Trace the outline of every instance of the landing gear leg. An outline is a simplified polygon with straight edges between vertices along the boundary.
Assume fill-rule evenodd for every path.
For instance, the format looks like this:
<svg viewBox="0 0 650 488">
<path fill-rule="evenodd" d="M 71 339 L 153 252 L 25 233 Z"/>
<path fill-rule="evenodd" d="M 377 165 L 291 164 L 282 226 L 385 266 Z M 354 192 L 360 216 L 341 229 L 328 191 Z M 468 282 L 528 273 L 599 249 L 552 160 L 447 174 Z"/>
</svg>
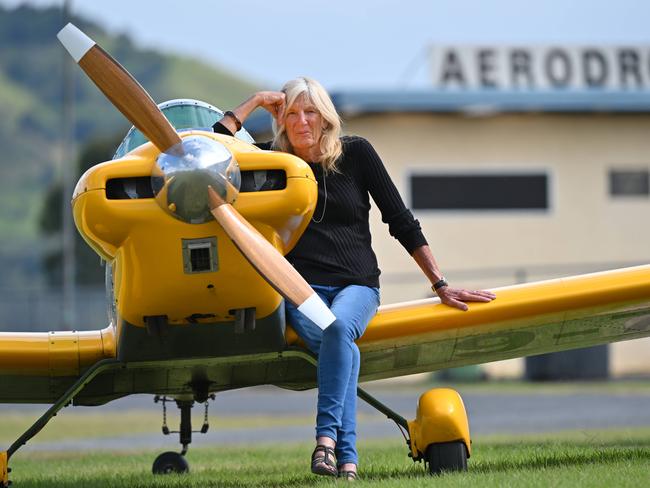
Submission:
<svg viewBox="0 0 650 488">
<path fill-rule="evenodd" d="M 204 422 L 200 431 L 192 431 L 191 410 L 195 404 L 194 400 L 185 400 L 177 399 L 176 403 L 180 411 L 180 429 L 177 431 L 170 431 L 167 425 L 166 418 L 166 402 L 170 401 L 169 398 L 156 396 L 154 402 L 162 402 L 163 408 L 163 422 L 162 431 L 164 435 L 168 435 L 172 433 L 178 433 L 182 449 L 180 453 L 170 451 L 160 454 L 155 460 L 152 467 L 153 474 L 185 473 L 189 473 L 189 464 L 184 457 L 188 451 L 189 445 L 192 441 L 192 436 L 193 432 L 205 433 L 209 430 L 208 415 L 208 400 L 205 401 L 205 409 Z M 214 399 L 214 395 L 210 395 L 207 399 Z"/>
<path fill-rule="evenodd" d="M 105 359 L 96 363 L 91 367 L 72 385 L 68 389 L 41 417 L 10 446 L 7 451 L 0 451 L 0 488 L 4 488 L 12 484 L 8 479 L 8 475 L 11 470 L 8 467 L 9 460 L 15 452 L 41 431 L 44 426 L 62 409 L 71 403 L 76 396 L 100 373 L 121 367 L 121 363 L 114 359 Z"/>
<path fill-rule="evenodd" d="M 406 443 L 411 451 L 412 443 L 410 438 L 409 423 L 406 419 L 394 411 L 364 390 L 359 387 L 357 389 L 357 396 L 391 420 L 395 422 L 404 436 Z M 409 457 L 411 454 L 409 451 Z"/>
</svg>

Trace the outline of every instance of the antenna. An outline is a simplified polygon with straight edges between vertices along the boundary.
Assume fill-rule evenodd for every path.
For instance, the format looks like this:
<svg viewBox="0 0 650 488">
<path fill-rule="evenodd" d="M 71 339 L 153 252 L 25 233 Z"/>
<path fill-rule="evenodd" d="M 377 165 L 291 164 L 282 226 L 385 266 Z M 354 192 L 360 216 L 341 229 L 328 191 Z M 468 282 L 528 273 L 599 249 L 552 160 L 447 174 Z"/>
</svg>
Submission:
<svg viewBox="0 0 650 488">
<path fill-rule="evenodd" d="M 64 50 L 63 69 L 63 105 L 62 116 L 63 136 L 61 156 L 62 191 L 62 247 L 63 269 L 62 277 L 63 285 L 63 328 L 68 331 L 73 328 L 76 321 L 76 290 L 75 233 L 72 216 L 71 199 L 74 189 L 75 167 L 75 138 L 74 134 L 75 102 L 74 64 Z M 70 21 L 71 0 L 64 0 L 62 14 L 65 22 Z"/>
<path fill-rule="evenodd" d="M 403 88 L 406 88 L 409 83 L 415 76 L 422 65 L 425 64 L 431 51 L 432 47 L 431 43 L 426 43 L 419 49 L 398 78 L 397 84 Z"/>
</svg>

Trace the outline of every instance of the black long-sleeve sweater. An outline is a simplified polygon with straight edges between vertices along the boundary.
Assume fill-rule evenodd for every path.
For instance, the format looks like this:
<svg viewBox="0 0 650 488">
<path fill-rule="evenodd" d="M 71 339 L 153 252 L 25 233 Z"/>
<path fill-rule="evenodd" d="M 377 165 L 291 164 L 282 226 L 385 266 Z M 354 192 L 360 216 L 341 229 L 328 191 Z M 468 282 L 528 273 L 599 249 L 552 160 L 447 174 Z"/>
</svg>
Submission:
<svg viewBox="0 0 650 488">
<path fill-rule="evenodd" d="M 358 136 L 345 136 L 341 138 L 343 154 L 337 162 L 338 172 L 329 172 L 326 176 L 320 163 L 308 163 L 318 181 L 318 201 L 312 220 L 296 245 L 286 257 L 309 284 L 343 286 L 354 284 L 375 287 L 379 287 L 379 270 L 376 257 L 372 249 L 369 223 L 370 195 L 382 213 L 382 221 L 388 224 L 390 234 L 398 240 L 410 255 L 418 247 L 427 244 L 418 222 L 406 207 L 377 153 L 368 141 Z M 223 125 L 217 122 L 213 127 L 216 133 L 231 134 Z M 270 143 L 258 143 L 260 149 L 270 149 Z"/>
</svg>

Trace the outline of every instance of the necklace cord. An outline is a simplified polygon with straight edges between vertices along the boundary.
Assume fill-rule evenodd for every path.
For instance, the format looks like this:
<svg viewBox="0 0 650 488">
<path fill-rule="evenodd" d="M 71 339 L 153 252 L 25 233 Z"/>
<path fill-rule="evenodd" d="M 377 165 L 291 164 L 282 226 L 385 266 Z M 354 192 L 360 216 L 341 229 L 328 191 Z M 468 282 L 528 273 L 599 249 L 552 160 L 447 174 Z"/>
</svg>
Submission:
<svg viewBox="0 0 650 488">
<path fill-rule="evenodd" d="M 327 203 L 327 193 L 326 178 L 324 172 L 324 170 L 321 165 L 321 171 L 324 189 L 324 200 L 323 209 L 320 218 L 316 221 L 312 216 L 312 222 L 317 223 L 321 223 L 324 217 L 326 209 Z M 317 183 L 318 185 L 318 181 L 317 179 Z"/>
</svg>

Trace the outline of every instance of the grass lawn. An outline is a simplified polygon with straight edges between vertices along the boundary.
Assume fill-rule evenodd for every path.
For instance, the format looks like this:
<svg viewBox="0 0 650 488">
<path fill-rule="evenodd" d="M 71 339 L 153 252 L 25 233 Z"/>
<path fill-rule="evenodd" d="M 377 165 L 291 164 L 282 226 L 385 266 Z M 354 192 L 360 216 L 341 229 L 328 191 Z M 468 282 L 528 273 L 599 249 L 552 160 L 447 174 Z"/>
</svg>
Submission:
<svg viewBox="0 0 650 488">
<path fill-rule="evenodd" d="M 435 478 L 427 475 L 422 464 L 415 464 L 406 457 L 406 449 L 396 440 L 360 442 L 362 486 L 392 487 L 513 486 L 604 486 L 650 486 L 650 428 L 630 430 L 565 432 L 557 434 L 479 437 L 475 439 L 468 472 L 447 474 Z M 193 448 L 188 455 L 191 471 L 189 475 L 153 476 L 150 471 L 152 461 L 159 452 L 150 451 L 86 452 L 18 452 L 10 464 L 13 469 L 12 479 L 17 488 L 38 487 L 190 487 L 292 487 L 330 485 L 334 480 L 311 475 L 308 470 L 308 457 L 312 446 L 308 444 L 280 444 L 273 446 Z"/>
</svg>

